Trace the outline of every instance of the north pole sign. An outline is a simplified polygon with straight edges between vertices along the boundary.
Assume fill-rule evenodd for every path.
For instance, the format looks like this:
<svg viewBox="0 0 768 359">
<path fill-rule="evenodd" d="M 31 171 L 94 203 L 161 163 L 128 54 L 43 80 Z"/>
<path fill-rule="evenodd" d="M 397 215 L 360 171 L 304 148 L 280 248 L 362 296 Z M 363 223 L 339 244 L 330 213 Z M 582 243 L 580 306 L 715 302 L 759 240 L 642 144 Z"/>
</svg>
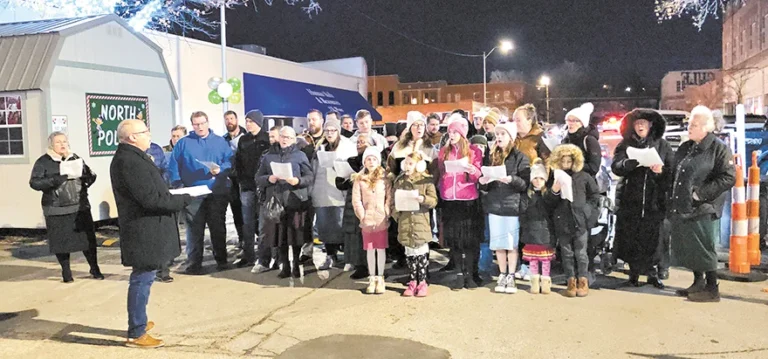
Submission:
<svg viewBox="0 0 768 359">
<path fill-rule="evenodd" d="M 149 128 L 148 107 L 148 97 L 112 95 L 102 94 L 86 94 L 89 151 L 91 156 L 105 156 L 114 154 L 119 143 L 117 132 L 117 127 L 123 120 L 130 119 L 136 119 L 143 120 Z"/>
</svg>

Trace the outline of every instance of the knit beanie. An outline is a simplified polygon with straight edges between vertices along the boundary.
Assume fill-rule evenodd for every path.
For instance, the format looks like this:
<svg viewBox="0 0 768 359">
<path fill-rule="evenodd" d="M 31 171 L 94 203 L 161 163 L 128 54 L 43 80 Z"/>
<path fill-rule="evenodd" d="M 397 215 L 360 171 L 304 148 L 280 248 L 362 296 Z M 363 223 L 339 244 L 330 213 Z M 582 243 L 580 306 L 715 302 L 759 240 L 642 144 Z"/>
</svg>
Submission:
<svg viewBox="0 0 768 359">
<path fill-rule="evenodd" d="M 470 144 L 488 146 L 488 141 L 485 135 L 474 135 L 470 140 Z"/>
<path fill-rule="evenodd" d="M 533 163 L 530 168 L 530 180 L 533 180 L 535 178 L 541 178 L 547 181 L 548 177 L 547 168 L 543 163 L 541 159 L 537 158 Z"/>
<path fill-rule="evenodd" d="M 497 125 L 495 130 L 497 131 L 501 129 L 505 130 L 509 135 L 510 136 L 512 141 L 514 141 L 517 137 L 517 127 L 515 123 L 511 122 L 504 122 L 506 123 L 501 123 Z"/>
<path fill-rule="evenodd" d="M 246 120 L 250 120 L 259 126 L 260 128 L 263 127 L 264 117 L 261 111 L 259 110 L 251 110 L 245 116 Z"/>
<path fill-rule="evenodd" d="M 567 121 L 568 117 L 575 117 L 580 120 L 584 128 L 588 127 L 590 123 L 590 117 L 594 109 L 594 105 L 588 102 L 583 104 L 579 107 L 573 109 L 566 114 L 565 118 Z"/>
<path fill-rule="evenodd" d="M 454 119 L 448 126 L 448 131 L 455 131 L 461 134 L 463 136 L 461 137 L 466 137 L 469 130 L 469 125 L 467 121 L 467 120 L 462 117 L 458 117 L 460 118 L 454 118 Z"/>
<path fill-rule="evenodd" d="M 332 118 L 333 119 L 326 120 L 324 125 L 323 129 L 334 128 L 340 131 L 341 127 L 340 121 Z"/>
<path fill-rule="evenodd" d="M 426 118 L 421 112 L 417 111 L 409 111 L 407 114 L 406 123 L 406 127 L 405 131 L 409 132 L 411 128 L 411 127 L 415 122 L 420 121 L 426 124 Z"/>
<path fill-rule="evenodd" d="M 495 126 L 500 122 L 501 122 L 502 118 L 504 117 L 500 109 L 494 107 L 489 110 L 488 111 L 485 115 L 483 120 L 489 122 Z"/>
<path fill-rule="evenodd" d="M 377 148 L 376 146 L 371 146 L 367 147 L 363 154 L 363 163 L 368 156 L 374 156 L 377 160 L 380 165 L 381 163 L 381 153 Z"/>
</svg>

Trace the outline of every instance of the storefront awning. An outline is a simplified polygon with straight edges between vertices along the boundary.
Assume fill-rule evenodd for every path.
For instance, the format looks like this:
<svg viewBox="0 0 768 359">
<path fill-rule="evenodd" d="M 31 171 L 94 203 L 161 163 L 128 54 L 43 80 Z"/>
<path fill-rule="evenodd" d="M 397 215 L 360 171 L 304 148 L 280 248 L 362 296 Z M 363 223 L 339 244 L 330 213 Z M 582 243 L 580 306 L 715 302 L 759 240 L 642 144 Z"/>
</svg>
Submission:
<svg viewBox="0 0 768 359">
<path fill-rule="evenodd" d="M 358 92 L 258 75 L 244 73 L 243 78 L 245 112 L 258 109 L 266 116 L 277 116 L 306 117 L 308 110 L 317 109 L 324 113 L 331 111 L 337 111 L 341 114 L 348 114 L 354 117 L 355 113 L 361 109 L 369 110 L 373 120 L 378 121 L 383 118 Z"/>
</svg>

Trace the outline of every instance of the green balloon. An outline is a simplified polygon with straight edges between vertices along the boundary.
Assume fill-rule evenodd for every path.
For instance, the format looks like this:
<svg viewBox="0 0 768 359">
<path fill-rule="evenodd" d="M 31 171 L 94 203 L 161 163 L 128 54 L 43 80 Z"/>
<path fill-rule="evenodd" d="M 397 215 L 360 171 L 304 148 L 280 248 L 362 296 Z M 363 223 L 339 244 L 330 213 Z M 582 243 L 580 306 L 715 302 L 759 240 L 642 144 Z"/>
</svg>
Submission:
<svg viewBox="0 0 768 359">
<path fill-rule="evenodd" d="M 236 78 L 231 78 L 226 81 L 232 86 L 232 88 L 235 93 L 240 91 L 242 84 L 240 79 Z"/>
<path fill-rule="evenodd" d="M 214 104 L 219 104 L 221 103 L 223 99 L 222 98 L 217 92 L 217 90 L 211 90 L 213 91 L 209 92 L 208 98 L 211 103 Z"/>
<path fill-rule="evenodd" d="M 237 104 L 241 102 L 242 98 L 242 97 L 241 93 L 237 92 L 234 92 L 228 99 L 228 100 L 230 103 Z"/>
</svg>

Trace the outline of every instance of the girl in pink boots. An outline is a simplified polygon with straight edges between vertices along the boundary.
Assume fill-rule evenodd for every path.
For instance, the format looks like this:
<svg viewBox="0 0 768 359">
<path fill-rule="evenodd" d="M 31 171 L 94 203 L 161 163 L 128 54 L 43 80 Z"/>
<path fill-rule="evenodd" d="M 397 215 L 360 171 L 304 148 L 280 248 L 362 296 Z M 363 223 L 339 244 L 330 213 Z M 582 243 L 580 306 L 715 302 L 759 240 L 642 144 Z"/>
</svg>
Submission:
<svg viewBox="0 0 768 359">
<path fill-rule="evenodd" d="M 384 269 L 386 256 L 385 252 L 388 246 L 388 230 L 391 206 L 391 179 L 381 165 L 381 153 L 377 147 L 371 146 L 366 149 L 363 154 L 363 170 L 357 174 L 353 174 L 352 179 L 354 181 L 352 197 L 352 204 L 356 215 L 360 221 L 363 243 L 363 248 L 366 252 L 369 272 L 369 283 L 365 291 L 368 294 L 381 294 L 385 293 Z"/>
<path fill-rule="evenodd" d="M 558 201 L 545 195 L 547 191 L 546 182 L 549 177 L 547 169 L 540 159 L 536 159 L 530 169 L 530 186 L 527 194 L 529 198 L 527 209 L 521 218 L 521 239 L 524 244 L 523 251 L 523 259 L 530 262 L 531 283 L 530 290 L 531 294 L 550 294 L 552 281 L 550 276 L 551 260 L 555 258 L 554 237 L 551 232 L 552 225 L 551 214 Z M 538 273 L 541 268 L 541 274 Z"/>
<path fill-rule="evenodd" d="M 394 191 L 392 195 L 397 198 L 393 202 L 393 218 L 398 224 L 398 241 L 404 246 L 410 278 L 407 288 L 402 295 L 406 297 L 425 297 L 428 293 L 428 286 L 426 281 L 428 266 L 429 243 L 433 237 L 430 222 L 430 212 L 437 204 L 437 195 L 432 176 L 426 173 L 427 164 L 424 155 L 420 152 L 414 152 L 406 156 L 403 162 L 403 170 L 394 183 Z M 395 202 L 401 200 L 400 204 Z"/>
</svg>

